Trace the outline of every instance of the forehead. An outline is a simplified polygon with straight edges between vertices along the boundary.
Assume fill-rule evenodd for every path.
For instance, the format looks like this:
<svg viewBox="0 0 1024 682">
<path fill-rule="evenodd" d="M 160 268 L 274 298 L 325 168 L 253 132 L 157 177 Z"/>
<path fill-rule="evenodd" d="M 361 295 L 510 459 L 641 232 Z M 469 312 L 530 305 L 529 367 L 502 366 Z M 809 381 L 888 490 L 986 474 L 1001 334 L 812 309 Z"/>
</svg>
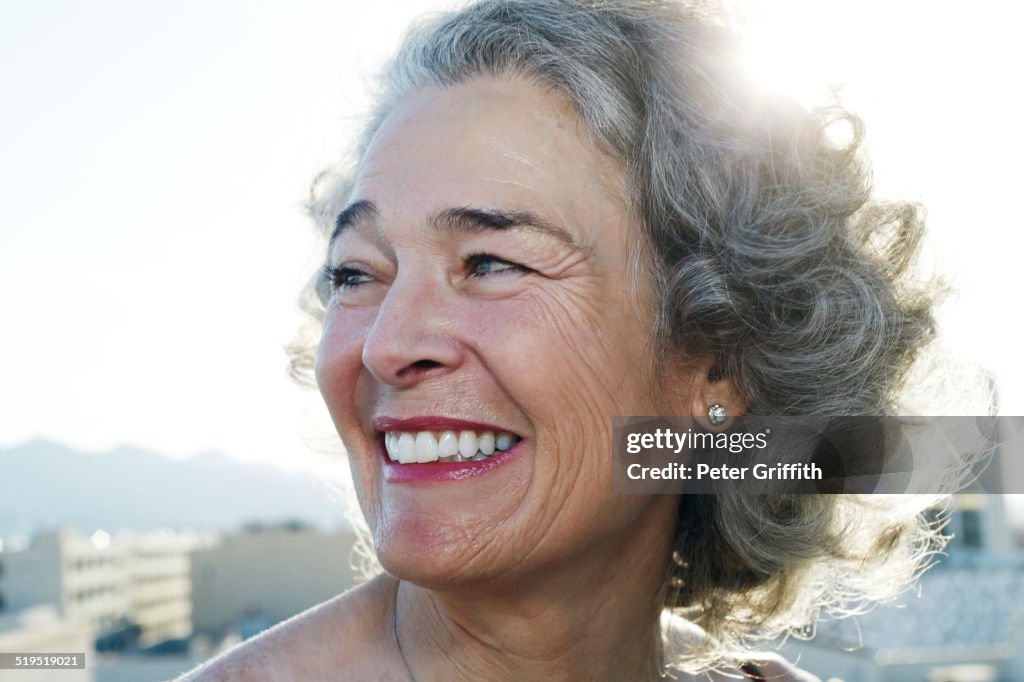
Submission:
<svg viewBox="0 0 1024 682">
<path fill-rule="evenodd" d="M 544 214 L 547 219 L 570 228 L 593 224 L 596 213 L 605 221 L 623 226 L 625 213 L 622 175 L 616 163 L 594 145 L 564 95 L 520 79 L 481 78 L 454 85 L 422 87 L 404 95 L 395 105 L 372 140 L 357 171 L 352 199 L 374 201 L 386 218 L 396 219 L 440 211 L 456 206 L 483 206 L 508 209 L 526 209 Z"/>
</svg>

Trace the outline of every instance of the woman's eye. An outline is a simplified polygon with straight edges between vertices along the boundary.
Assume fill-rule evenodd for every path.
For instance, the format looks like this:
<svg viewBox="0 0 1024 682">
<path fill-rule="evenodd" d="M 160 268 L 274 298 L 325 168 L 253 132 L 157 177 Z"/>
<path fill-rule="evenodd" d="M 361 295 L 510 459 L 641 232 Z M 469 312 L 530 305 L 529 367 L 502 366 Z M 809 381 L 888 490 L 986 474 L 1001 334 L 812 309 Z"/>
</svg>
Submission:
<svg viewBox="0 0 1024 682">
<path fill-rule="evenodd" d="M 327 277 L 333 290 L 350 289 L 372 281 L 372 276 L 361 270 L 348 266 L 327 266 L 326 271 Z"/>
<path fill-rule="evenodd" d="M 487 254 L 475 254 L 466 259 L 467 270 L 470 277 L 481 277 L 504 272 L 525 272 L 530 270 L 524 266 Z"/>
</svg>

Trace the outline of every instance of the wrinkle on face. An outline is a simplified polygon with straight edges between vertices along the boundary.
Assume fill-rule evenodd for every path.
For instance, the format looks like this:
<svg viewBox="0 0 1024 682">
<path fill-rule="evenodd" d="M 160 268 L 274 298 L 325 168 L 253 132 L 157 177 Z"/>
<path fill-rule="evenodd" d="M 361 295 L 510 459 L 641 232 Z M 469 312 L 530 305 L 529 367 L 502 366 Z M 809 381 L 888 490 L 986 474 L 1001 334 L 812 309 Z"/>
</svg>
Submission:
<svg viewBox="0 0 1024 682">
<path fill-rule="evenodd" d="M 651 313 L 649 291 L 637 298 L 630 285 L 636 231 L 626 207 L 622 171 L 589 140 L 564 97 L 524 82 L 481 79 L 445 88 L 425 87 L 407 94 L 385 120 L 369 146 L 352 190 L 352 200 L 371 200 L 380 210 L 375 223 L 353 226 L 333 244 L 332 263 L 374 249 L 389 263 L 373 273 L 382 296 L 408 296 L 407 309 L 379 307 L 459 346 L 461 365 L 413 386 L 388 386 L 362 366 L 362 346 L 374 325 L 393 322 L 377 319 L 373 306 L 357 309 L 339 300 L 328 305 L 317 370 L 332 415 L 349 448 L 362 503 L 384 561 L 428 579 L 521 573 L 564 561 L 589 543 L 628 531 L 630 520 L 643 517 L 646 501 L 611 496 L 608 432 L 614 414 L 656 414 L 664 408 L 653 401 L 654 378 L 641 360 L 649 346 Z M 379 411 L 473 416 L 477 421 L 509 425 L 536 449 L 509 486 L 485 499 L 473 500 L 471 483 L 446 495 L 395 490 L 382 481 L 369 423 Z M 452 233 L 431 228 L 431 217 L 459 207 L 528 211 L 571 233 L 575 247 L 538 232 Z M 529 272 L 496 279 L 473 279 L 460 268 L 467 251 L 513 252 L 526 259 Z M 410 527 L 427 529 L 417 536 Z"/>
</svg>

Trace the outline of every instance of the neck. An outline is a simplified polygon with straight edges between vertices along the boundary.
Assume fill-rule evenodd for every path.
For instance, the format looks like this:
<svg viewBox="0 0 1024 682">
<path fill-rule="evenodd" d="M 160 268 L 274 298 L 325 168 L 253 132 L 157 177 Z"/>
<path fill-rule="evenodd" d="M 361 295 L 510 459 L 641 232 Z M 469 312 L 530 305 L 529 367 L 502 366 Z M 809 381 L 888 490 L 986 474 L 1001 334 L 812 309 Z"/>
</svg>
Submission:
<svg viewBox="0 0 1024 682">
<path fill-rule="evenodd" d="M 444 590 L 431 590 L 404 581 L 396 587 L 395 617 L 397 641 L 411 677 L 420 682 L 435 679 L 466 680 L 540 679 L 637 680 L 661 679 L 661 637 L 659 624 L 672 537 L 666 532 L 657 537 L 639 533 L 625 539 L 626 545 L 609 543 L 560 566 L 545 568 L 540 574 Z"/>
</svg>

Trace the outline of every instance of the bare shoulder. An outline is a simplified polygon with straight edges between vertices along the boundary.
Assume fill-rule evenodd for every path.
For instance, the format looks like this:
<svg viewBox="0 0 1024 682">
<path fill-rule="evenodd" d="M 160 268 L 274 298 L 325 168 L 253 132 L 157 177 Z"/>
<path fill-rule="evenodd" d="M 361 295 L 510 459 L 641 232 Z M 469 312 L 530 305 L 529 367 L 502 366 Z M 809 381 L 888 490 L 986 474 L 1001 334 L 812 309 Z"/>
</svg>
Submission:
<svg viewBox="0 0 1024 682">
<path fill-rule="evenodd" d="M 368 664 L 380 665 L 379 650 L 387 639 L 389 610 L 395 582 L 390 576 L 382 575 L 293 617 L 242 643 L 225 653 L 178 678 L 175 682 L 272 682 L 297 679 L 310 680 L 364 679 Z"/>
</svg>

